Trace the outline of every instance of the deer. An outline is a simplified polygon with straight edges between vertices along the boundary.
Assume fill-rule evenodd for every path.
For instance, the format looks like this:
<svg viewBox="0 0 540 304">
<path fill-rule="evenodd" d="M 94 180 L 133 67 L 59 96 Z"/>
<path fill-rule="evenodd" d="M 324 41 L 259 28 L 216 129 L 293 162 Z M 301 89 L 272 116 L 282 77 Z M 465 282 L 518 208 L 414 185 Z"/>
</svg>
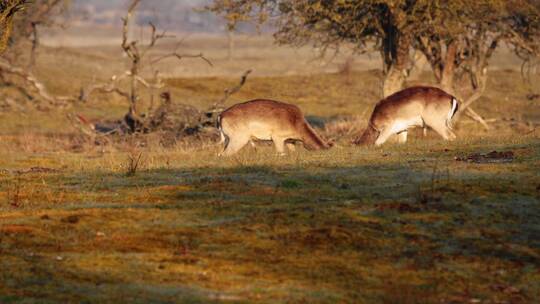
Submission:
<svg viewBox="0 0 540 304">
<path fill-rule="evenodd" d="M 332 145 L 319 136 L 306 120 L 300 108 L 295 105 L 273 100 L 263 99 L 256 99 L 234 105 L 223 111 L 218 117 L 217 123 L 221 138 L 221 143 L 224 143 L 224 150 L 218 155 L 223 156 L 229 156 L 235 154 L 247 144 L 250 143 L 253 145 L 253 140 L 272 141 L 279 155 L 285 155 L 285 146 L 289 151 L 294 151 L 294 146 L 295 142 L 302 142 L 304 147 L 308 150 L 318 150 L 329 149 Z"/>
<path fill-rule="evenodd" d="M 368 126 L 361 135 L 356 138 L 353 143 L 357 145 L 372 145 L 379 146 L 386 142 L 391 135 L 397 134 L 399 143 L 406 143 L 408 130 L 415 127 L 428 127 L 432 129 L 437 133 L 445 140 L 451 141 L 457 139 L 452 128 L 452 120 L 459 108 L 459 102 L 455 97 L 436 87 L 422 86 L 414 86 L 395 93 L 378 102 L 375 107 L 369 120 Z"/>
</svg>

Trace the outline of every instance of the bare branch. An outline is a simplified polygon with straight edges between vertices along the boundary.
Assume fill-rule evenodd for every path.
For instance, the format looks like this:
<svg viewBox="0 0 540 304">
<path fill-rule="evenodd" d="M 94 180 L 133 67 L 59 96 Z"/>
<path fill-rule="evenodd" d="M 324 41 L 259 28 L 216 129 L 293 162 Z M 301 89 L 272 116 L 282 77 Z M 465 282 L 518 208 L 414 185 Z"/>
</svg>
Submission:
<svg viewBox="0 0 540 304">
<path fill-rule="evenodd" d="M 247 78 L 252 71 L 251 69 L 246 71 L 245 71 L 241 78 L 240 82 L 235 87 L 226 89 L 224 93 L 226 93 L 225 94 L 222 99 L 221 99 L 215 103 L 214 104 L 211 110 L 211 111 L 215 111 L 222 107 L 229 97 L 237 92 L 242 88 L 245 83 L 247 79 Z"/>
<path fill-rule="evenodd" d="M 137 75 L 134 75 L 135 79 L 140 83 L 147 88 L 156 89 L 160 89 L 164 87 L 164 84 L 160 82 L 160 81 L 153 84 L 148 83 L 148 82 L 141 77 Z"/>
<path fill-rule="evenodd" d="M 466 110 L 465 114 L 472 119 L 480 123 L 486 130 L 490 130 L 490 128 L 486 121 L 476 112 L 469 106 Z"/>
<path fill-rule="evenodd" d="M 37 80 L 37 78 L 31 73 L 19 67 L 17 67 L 3 60 L 0 60 L 0 71 L 16 75 L 22 78 L 34 88 L 42 99 L 51 104 L 57 104 L 59 100 L 49 93 L 44 84 Z"/>
<path fill-rule="evenodd" d="M 525 50 L 531 54 L 538 55 L 540 55 L 539 50 L 535 49 L 528 43 L 517 33 L 513 30 L 509 28 L 509 31 L 512 36 L 511 40 L 513 44 Z"/>
<path fill-rule="evenodd" d="M 84 102 L 88 101 L 89 96 L 96 91 L 104 93 L 115 93 L 125 98 L 129 101 L 130 97 L 129 93 L 123 91 L 117 87 L 117 83 L 128 76 L 130 72 L 126 72 L 120 77 L 113 76 L 110 83 L 100 84 L 91 84 L 86 88 L 82 88 L 80 93 L 79 100 Z"/>
<path fill-rule="evenodd" d="M 212 62 L 201 53 L 197 54 L 183 54 L 175 52 L 173 53 L 167 54 L 157 58 L 151 61 L 152 65 L 168 58 L 178 58 L 176 59 L 181 60 L 184 58 L 199 58 L 206 62 L 208 65 L 213 66 Z"/>
<path fill-rule="evenodd" d="M 90 123 L 84 116 L 80 115 L 76 115 L 69 113 L 66 116 L 74 128 L 78 130 L 82 133 L 88 136 L 93 139 L 95 139 L 96 133 L 97 135 L 94 124 Z"/>
<path fill-rule="evenodd" d="M 135 47 L 136 43 L 136 41 L 129 43 L 128 42 L 129 23 L 134 11 L 140 2 L 140 0 L 133 0 L 129 7 L 128 11 L 125 18 L 122 18 L 123 23 L 122 32 L 122 43 L 121 45 L 126 54 L 131 58 L 133 58 L 139 54 L 133 51 L 137 51 Z"/>
</svg>

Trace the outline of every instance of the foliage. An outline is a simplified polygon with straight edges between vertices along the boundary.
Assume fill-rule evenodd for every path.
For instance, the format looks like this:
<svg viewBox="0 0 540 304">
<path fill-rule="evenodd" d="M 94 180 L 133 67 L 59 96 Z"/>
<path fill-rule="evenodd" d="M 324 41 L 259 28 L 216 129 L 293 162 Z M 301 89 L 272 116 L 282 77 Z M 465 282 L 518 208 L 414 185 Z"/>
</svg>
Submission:
<svg viewBox="0 0 540 304">
<path fill-rule="evenodd" d="M 231 5 L 231 0 L 215 0 L 214 2 L 204 7 L 204 10 L 220 14 L 225 18 L 227 22 L 227 26 L 228 30 L 234 30 L 238 23 L 242 21 L 247 21 L 250 19 L 249 14 L 252 10 L 253 6 L 248 3 L 244 6 Z M 259 21 L 261 23 L 265 21 L 261 18 Z"/>
<path fill-rule="evenodd" d="M 369 51 L 372 47 L 380 53 L 383 60 L 383 70 L 386 74 L 384 95 L 388 95 L 401 87 L 412 64 L 409 57 L 412 49 L 420 50 L 428 56 L 436 76 L 442 78 L 442 70 L 447 58 L 443 55 L 452 42 L 458 42 L 448 59 L 459 64 L 461 69 L 447 71 L 452 75 L 459 72 L 481 70 L 485 67 L 490 56 L 500 42 L 504 41 L 516 49 L 517 53 L 522 55 L 537 53 L 540 27 L 538 1 L 528 0 L 515 0 L 511 1 L 493 0 L 468 1 L 464 0 L 451 1 L 439 0 L 370 0 L 354 1 L 332 0 L 303 0 L 299 1 L 283 0 L 216 0 L 208 9 L 220 15 L 230 16 L 232 11 L 235 19 L 249 19 L 260 23 L 269 20 L 277 26 L 275 34 L 276 41 L 282 44 L 302 45 L 311 43 L 325 51 L 329 49 L 337 49 L 345 43 L 352 44 L 358 52 Z"/>
<path fill-rule="evenodd" d="M 346 137 L 332 150 L 314 153 L 300 151 L 287 157 L 274 156 L 273 147 L 257 146 L 257 150 L 248 147 L 236 157 L 225 159 L 215 157 L 220 147 L 208 142 L 183 142 L 166 149 L 160 143 L 158 134 L 134 135 L 131 140 L 97 146 L 92 142 L 83 146 L 64 121 L 65 111 L 54 109 L 48 112 L 0 112 L 0 285 L 0 303 L 89 302 L 291 303 L 465 303 L 479 302 L 539 303 L 539 235 L 538 173 L 540 150 L 537 103 L 525 99 L 526 90 L 515 71 L 497 70 L 490 79 L 487 95 L 494 103 L 479 110 L 496 119 L 497 132 L 486 133 L 476 128 L 459 128 L 460 140 L 449 144 L 436 137 L 416 138 L 404 146 L 390 144 L 382 148 L 362 149 L 351 147 Z M 321 74 L 251 78 L 229 104 L 261 95 L 297 103 L 307 113 L 330 123 L 338 116 L 354 114 L 364 118 L 357 123 L 364 125 L 375 98 L 378 72 L 352 72 L 354 86 L 348 86 L 341 74 Z M 167 85 L 193 105 L 207 108 L 223 95 L 223 88 L 236 84 L 236 77 L 187 77 L 165 80 Z M 39 67 L 52 66 L 47 72 L 59 85 L 76 88 L 72 80 L 88 77 L 91 66 L 103 61 L 94 57 L 71 57 L 64 51 L 45 62 L 46 56 L 40 57 Z M 93 102 L 79 105 L 76 112 L 92 117 L 115 117 L 125 113 L 125 101 L 97 97 Z M 507 164 L 478 164 L 454 160 L 477 152 L 486 153 L 492 151 L 514 151 L 517 159 Z M 144 152 L 136 176 L 126 177 L 127 159 Z M 124 66 L 112 57 L 110 65 Z M 270 64 L 283 58 L 265 58 Z M 57 58 L 77 58 L 59 63 Z"/>
<path fill-rule="evenodd" d="M 9 7 L 11 4 L 11 13 L 8 12 L 7 17 L 1 25 L 3 32 L 2 40 L 0 44 L 1 51 L 7 49 L 0 62 L 0 84 L 5 88 L 14 87 L 21 93 L 23 99 L 35 99 L 36 97 L 51 104 L 59 105 L 71 98 L 65 97 L 56 97 L 49 93 L 45 85 L 34 75 L 32 71 L 36 58 L 36 51 L 39 45 L 39 41 L 38 28 L 42 26 L 50 26 L 55 25 L 55 18 L 65 10 L 70 1 L 68 0 L 37 0 L 33 1 L 4 1 L 2 9 Z M 20 10 L 24 7 L 23 11 L 14 17 L 13 12 Z"/>
<path fill-rule="evenodd" d="M 15 13 L 23 9 L 27 1 L 25 0 L 2 0 L 0 3 L 0 55 L 4 52 L 7 47 L 8 41 L 11 35 L 13 27 L 13 20 Z"/>
<path fill-rule="evenodd" d="M 445 89 L 451 92 L 456 92 L 454 82 L 468 79 L 475 94 L 469 97 L 462 108 L 465 108 L 482 94 L 485 86 L 489 61 L 496 48 L 503 42 L 514 48 L 515 53 L 523 58 L 538 54 L 539 49 L 538 40 L 540 36 L 540 17 L 533 1 L 501 1 L 486 0 L 473 2 L 467 1 L 455 1 L 441 2 L 434 12 L 429 15 L 435 17 L 424 21 L 426 26 L 416 37 L 414 47 L 421 50 L 431 64 L 434 75 Z"/>
<path fill-rule="evenodd" d="M 15 63 L 21 65 L 21 61 L 26 58 L 29 66 L 33 65 L 35 60 L 35 52 L 39 44 L 39 28 L 44 27 L 59 26 L 58 17 L 65 13 L 70 4 L 70 0 L 33 0 L 25 9 L 25 10 L 14 19 L 13 28 L 14 29 L 9 48 L 6 54 L 6 58 Z"/>
</svg>

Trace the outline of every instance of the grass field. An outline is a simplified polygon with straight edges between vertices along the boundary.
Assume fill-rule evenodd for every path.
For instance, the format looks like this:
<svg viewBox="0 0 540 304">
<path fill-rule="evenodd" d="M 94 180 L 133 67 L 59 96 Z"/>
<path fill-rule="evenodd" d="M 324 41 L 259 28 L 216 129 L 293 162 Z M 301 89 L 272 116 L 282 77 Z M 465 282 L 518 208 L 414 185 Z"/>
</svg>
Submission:
<svg viewBox="0 0 540 304">
<path fill-rule="evenodd" d="M 219 144 L 212 142 L 180 141 L 171 147 L 163 147 L 154 135 L 135 136 L 124 141 L 97 146 L 84 139 L 65 119 L 66 112 L 82 113 L 94 119 L 117 118 L 124 114 L 127 106 L 119 100 L 98 96 L 90 103 L 63 110 L 50 109 L 46 111 L 8 109 L 0 114 L 0 303 L 96 303 L 119 302 L 146 303 L 202 303 L 217 302 L 246 303 L 535 303 L 540 301 L 540 111 L 538 99 L 529 100 L 526 96 L 539 86 L 523 84 L 517 71 L 501 68 L 492 72 L 487 92 L 474 108 L 491 122 L 490 132 L 464 117 L 457 126 L 458 141 L 446 143 L 431 132 L 424 138 L 418 130 L 405 146 L 391 142 L 379 148 L 352 147 L 349 142 L 364 125 L 379 93 L 380 73 L 357 66 L 349 77 L 329 71 L 304 72 L 301 68 L 291 75 L 282 75 L 260 63 L 259 70 L 227 104 L 258 97 L 274 98 L 298 104 L 325 137 L 334 139 L 337 145 L 329 151 L 309 152 L 302 149 L 284 157 L 277 156 L 271 146 L 248 147 L 232 158 L 218 158 Z M 81 77 L 46 78 L 55 93 L 74 93 L 78 84 L 91 78 L 88 71 L 95 69 L 98 78 L 122 67 L 112 64 L 100 71 L 94 67 L 107 61 L 107 57 L 77 49 L 64 48 L 42 55 L 38 75 L 57 75 L 63 69 Z M 226 67 L 215 75 L 173 74 L 166 82 L 176 101 L 204 108 L 223 95 L 223 89 L 237 82 L 240 67 Z M 473 154 L 512 150 L 514 158 L 504 163 L 477 163 L 458 160 Z M 267 65 L 283 60 L 282 54 L 276 58 L 267 58 Z M 84 56 L 84 64 L 73 66 L 77 56 Z M 132 163 L 140 156 L 136 171 Z"/>
</svg>

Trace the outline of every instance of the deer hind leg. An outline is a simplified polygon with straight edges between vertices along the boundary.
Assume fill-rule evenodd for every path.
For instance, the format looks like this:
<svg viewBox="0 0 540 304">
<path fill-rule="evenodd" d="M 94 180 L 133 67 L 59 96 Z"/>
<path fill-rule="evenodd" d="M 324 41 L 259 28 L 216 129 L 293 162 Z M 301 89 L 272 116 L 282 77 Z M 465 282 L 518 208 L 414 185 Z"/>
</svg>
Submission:
<svg viewBox="0 0 540 304">
<path fill-rule="evenodd" d="M 375 142 L 376 147 L 381 145 L 388 140 L 389 137 L 393 135 L 393 132 L 391 128 L 387 127 L 386 126 L 379 134 Z"/>
<path fill-rule="evenodd" d="M 228 142 L 228 137 L 222 132 L 224 131 L 220 131 L 220 139 L 219 144 L 221 144 L 225 143 L 225 146 Z"/>
<path fill-rule="evenodd" d="M 255 143 L 253 139 L 250 139 L 249 142 L 250 146 L 255 150 L 257 150 L 256 144 Z"/>
<path fill-rule="evenodd" d="M 399 133 L 398 134 L 398 139 L 399 143 L 403 144 L 407 142 L 407 130 L 406 130 L 404 131 L 403 131 Z"/>
<path fill-rule="evenodd" d="M 229 145 L 230 141 L 230 139 L 222 130 L 220 133 L 220 143 L 218 144 L 223 144 L 223 151 L 219 153 L 218 152 L 218 156 L 222 156 L 227 149 Z"/>
<path fill-rule="evenodd" d="M 222 153 L 220 153 L 220 156 L 228 156 L 232 155 L 236 153 L 241 149 L 250 141 L 250 137 L 234 137 L 232 138 L 228 138 L 228 140 L 226 140 L 226 144 L 224 149 Z"/>
</svg>

